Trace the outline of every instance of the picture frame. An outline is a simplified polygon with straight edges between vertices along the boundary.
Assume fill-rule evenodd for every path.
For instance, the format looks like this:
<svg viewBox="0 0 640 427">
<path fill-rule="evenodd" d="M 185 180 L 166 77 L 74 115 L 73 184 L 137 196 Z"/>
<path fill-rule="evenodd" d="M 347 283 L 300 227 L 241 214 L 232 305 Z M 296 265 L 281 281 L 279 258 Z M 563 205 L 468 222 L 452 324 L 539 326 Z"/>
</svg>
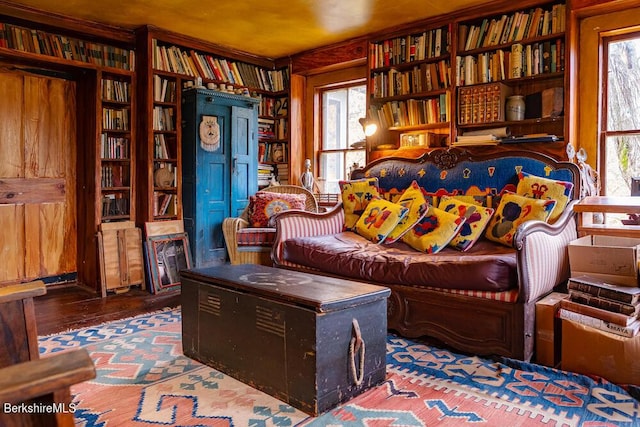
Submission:
<svg viewBox="0 0 640 427">
<path fill-rule="evenodd" d="M 150 280 L 150 291 L 155 294 L 176 289 L 181 286 L 179 272 L 184 269 L 188 269 L 192 267 L 192 261 L 188 236 L 186 232 L 172 234 L 153 236 L 148 236 L 145 243 L 145 247 L 147 255 L 148 273 Z"/>
</svg>

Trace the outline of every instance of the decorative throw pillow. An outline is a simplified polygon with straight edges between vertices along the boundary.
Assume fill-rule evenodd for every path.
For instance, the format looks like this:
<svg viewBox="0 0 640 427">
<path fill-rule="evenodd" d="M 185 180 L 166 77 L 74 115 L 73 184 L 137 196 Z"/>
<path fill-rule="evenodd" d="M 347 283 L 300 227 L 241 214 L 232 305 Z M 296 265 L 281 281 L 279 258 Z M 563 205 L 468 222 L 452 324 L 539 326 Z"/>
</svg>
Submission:
<svg viewBox="0 0 640 427">
<path fill-rule="evenodd" d="M 465 220 L 464 217 L 449 213 L 434 207 L 430 206 L 425 216 L 410 230 L 402 237 L 403 241 L 415 249 L 431 254 L 435 254 L 444 248 L 459 231 Z"/>
<path fill-rule="evenodd" d="M 427 211 L 429 206 L 418 183 L 414 180 L 406 190 L 402 194 L 395 203 L 408 208 L 408 213 L 398 224 L 385 239 L 385 243 L 392 243 L 398 240 L 420 220 L 423 218 Z"/>
<path fill-rule="evenodd" d="M 355 228 L 356 233 L 376 243 L 382 243 L 388 235 L 406 215 L 409 209 L 403 206 L 388 201 L 378 197 L 374 197 L 366 207 L 365 211 L 356 223 Z"/>
<path fill-rule="evenodd" d="M 379 196 L 378 185 L 378 179 L 375 177 L 357 180 L 345 181 L 339 181 L 339 185 L 341 192 L 343 207 L 345 215 L 345 219 L 344 230 L 353 230 L 356 223 L 365 210 L 368 204 L 374 197 Z"/>
<path fill-rule="evenodd" d="M 463 251 L 470 249 L 475 242 L 480 238 L 491 218 L 494 212 L 494 209 L 481 206 L 475 203 L 466 202 L 453 197 L 444 196 L 440 201 L 439 208 L 445 211 L 465 218 L 465 222 L 460 229 L 459 233 L 452 239 L 449 245 Z"/>
<path fill-rule="evenodd" d="M 556 200 L 545 200 L 529 198 L 513 193 L 504 193 L 501 198 L 495 213 L 490 222 L 485 233 L 486 237 L 491 240 L 508 246 L 512 246 L 513 238 L 518 226 L 526 221 L 533 220 L 539 220 L 546 221 L 556 204 Z"/>
<path fill-rule="evenodd" d="M 531 198 L 549 200 L 556 200 L 556 205 L 549 217 L 549 222 L 554 223 L 564 210 L 570 199 L 571 192 L 573 188 L 573 183 L 564 181 L 555 180 L 534 175 L 521 171 L 518 175 L 519 180 L 517 186 L 516 193 L 523 196 Z"/>
<path fill-rule="evenodd" d="M 265 191 L 263 192 L 258 192 L 250 197 L 249 218 L 249 222 L 252 227 L 268 227 L 269 218 L 277 213 L 291 209 L 305 209 L 306 197 L 304 194 L 288 194 L 274 193 Z"/>
</svg>

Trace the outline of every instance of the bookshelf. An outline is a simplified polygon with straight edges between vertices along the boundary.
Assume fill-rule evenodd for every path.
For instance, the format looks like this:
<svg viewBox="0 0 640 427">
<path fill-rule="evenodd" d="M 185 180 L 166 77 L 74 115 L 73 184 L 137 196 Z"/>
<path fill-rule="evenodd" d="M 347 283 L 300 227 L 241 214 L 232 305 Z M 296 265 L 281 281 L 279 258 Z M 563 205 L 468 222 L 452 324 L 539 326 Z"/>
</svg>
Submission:
<svg viewBox="0 0 640 427">
<path fill-rule="evenodd" d="M 134 173 L 131 154 L 133 149 L 132 144 L 135 140 L 134 111 L 133 104 L 134 80 L 130 74 L 111 72 L 101 72 L 100 84 L 101 120 L 101 129 L 99 145 L 100 186 L 101 208 L 101 222 L 107 222 L 133 219 L 133 192 L 132 185 Z"/>
<path fill-rule="evenodd" d="M 400 147 L 400 142 L 403 133 L 446 134 L 450 133 L 452 76 L 451 69 L 451 24 L 428 28 L 418 28 L 406 34 L 391 35 L 372 42 L 369 46 L 369 115 L 379 123 L 379 130 L 375 137 L 369 139 L 367 148 L 369 161 L 378 157 L 381 149 L 396 149 Z"/>
<path fill-rule="evenodd" d="M 271 169 L 274 177 L 279 183 L 284 185 L 289 184 L 289 155 L 288 104 L 289 98 L 286 92 L 282 91 L 274 95 L 264 94 L 260 95 L 258 126 L 258 161 L 263 165 L 263 169 Z M 259 187 L 264 187 L 270 185 L 263 180 L 259 183 Z"/>
<path fill-rule="evenodd" d="M 204 88 L 262 99 L 265 111 L 259 115 L 269 132 L 260 138 L 263 144 L 281 144 L 284 152 L 288 153 L 288 118 L 285 106 L 288 101 L 289 67 L 275 69 L 273 61 L 243 53 L 233 51 L 217 45 L 149 26 L 143 26 L 136 31 L 138 67 L 139 131 L 143 136 L 138 147 L 137 167 L 142 171 L 138 178 L 138 223 L 183 218 L 182 195 L 182 116 L 180 99 L 184 90 L 200 83 Z M 278 161 L 267 162 L 277 167 L 288 165 L 288 157 L 283 157 Z M 158 175 L 165 178 L 165 184 L 159 186 L 157 181 Z M 276 105 L 280 106 L 277 114 Z"/>
<path fill-rule="evenodd" d="M 558 143 L 549 143 L 542 149 L 548 154 L 564 158 L 564 137 L 568 134 L 569 124 L 567 119 L 569 103 L 564 101 L 568 66 L 565 52 L 568 39 L 566 27 L 567 12 L 565 3 L 560 1 L 529 1 L 519 6 L 504 2 L 481 11 L 461 13 L 416 23 L 391 33 L 381 34 L 369 41 L 369 85 L 368 112 L 379 123 L 379 132 L 367 142 L 367 162 L 388 156 L 416 157 L 436 147 L 450 145 L 461 135 L 502 129 L 513 135 L 548 134 L 560 137 Z M 525 118 L 521 120 L 508 120 L 505 103 L 510 95 L 522 95 L 526 102 Z M 490 149 L 537 148 L 542 144 L 536 143 L 501 144 Z"/>
<path fill-rule="evenodd" d="M 559 2 L 549 2 L 489 16 L 460 21 L 457 26 L 456 78 L 457 94 L 457 134 L 495 126 L 508 128 L 513 136 L 546 133 L 563 138 L 565 134 L 565 124 L 562 92 L 565 85 L 566 5 Z M 491 96 L 486 96 L 489 87 L 500 87 L 490 93 L 498 93 L 499 103 L 503 109 L 508 95 L 524 95 L 526 106 L 524 120 L 508 120 L 503 111 L 495 114 L 489 112 L 494 102 Z M 560 108 L 547 108 L 549 95 L 560 103 Z"/>
</svg>

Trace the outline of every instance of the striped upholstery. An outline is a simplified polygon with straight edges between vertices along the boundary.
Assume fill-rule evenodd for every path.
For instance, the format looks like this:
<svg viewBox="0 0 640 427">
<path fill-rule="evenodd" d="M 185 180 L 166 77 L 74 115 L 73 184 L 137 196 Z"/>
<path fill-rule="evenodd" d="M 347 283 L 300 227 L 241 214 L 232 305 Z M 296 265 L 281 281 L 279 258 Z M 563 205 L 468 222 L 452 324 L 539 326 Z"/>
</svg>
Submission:
<svg viewBox="0 0 640 427">
<path fill-rule="evenodd" d="M 276 232 L 275 228 L 244 228 L 237 231 L 237 244 L 239 247 L 248 246 L 264 246 L 271 247 L 275 239 Z"/>
</svg>

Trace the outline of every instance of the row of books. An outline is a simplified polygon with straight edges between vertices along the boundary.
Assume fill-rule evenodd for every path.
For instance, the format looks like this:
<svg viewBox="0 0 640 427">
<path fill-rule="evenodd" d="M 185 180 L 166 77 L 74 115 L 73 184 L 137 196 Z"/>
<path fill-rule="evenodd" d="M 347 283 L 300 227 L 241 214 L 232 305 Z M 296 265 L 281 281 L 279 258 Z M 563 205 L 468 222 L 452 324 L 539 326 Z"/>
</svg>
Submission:
<svg viewBox="0 0 640 427">
<path fill-rule="evenodd" d="M 274 166 L 270 164 L 258 163 L 258 187 L 261 188 L 266 187 L 272 184 L 276 179 L 276 175 L 274 170 Z"/>
<path fill-rule="evenodd" d="M 103 66 L 133 71 L 135 67 L 135 52 L 132 50 L 120 48 L 99 43 L 89 42 L 84 40 L 27 28 L 7 23 L 0 23 L 0 47 L 8 48 L 26 52 L 39 54 Z"/>
<path fill-rule="evenodd" d="M 288 162 L 289 153 L 288 152 L 288 144 L 283 142 L 274 142 L 260 141 L 258 144 L 258 161 L 261 163 L 284 163 Z"/>
<path fill-rule="evenodd" d="M 565 65 L 565 45 L 561 38 L 555 40 L 523 45 L 519 43 L 513 44 L 510 50 L 499 49 L 495 51 L 482 53 L 477 55 L 456 56 L 456 82 L 458 86 L 486 83 L 516 78 L 529 77 L 544 74 L 560 72 L 564 71 Z"/>
<path fill-rule="evenodd" d="M 101 95 L 103 100 L 121 102 L 130 102 L 130 83 L 126 81 L 107 79 L 101 79 Z"/>
<path fill-rule="evenodd" d="M 153 216 L 173 216 L 177 215 L 178 207 L 178 200 L 175 194 L 159 192 L 154 192 L 153 201 Z"/>
<path fill-rule="evenodd" d="M 155 106 L 153 112 L 153 131 L 175 131 L 175 115 L 173 107 L 169 107 Z"/>
<path fill-rule="evenodd" d="M 374 73 L 372 79 L 372 95 L 377 98 L 388 97 L 402 95 L 417 94 L 436 90 L 445 89 L 451 86 L 451 69 L 449 60 L 443 60 L 433 63 L 424 63 L 419 66 L 414 66 L 411 70 L 403 71 L 394 69 L 384 72 Z"/>
<path fill-rule="evenodd" d="M 175 137 L 169 137 L 163 134 L 154 134 L 154 159 L 175 159 Z"/>
<path fill-rule="evenodd" d="M 554 4 L 550 8 L 544 9 L 540 7 L 533 8 L 527 11 L 519 11 L 509 15 L 504 14 L 499 18 L 485 18 L 478 24 L 469 25 L 463 24 L 458 25 L 458 49 L 462 51 L 505 44 L 512 42 L 564 32 L 566 24 L 566 4 Z"/>
<path fill-rule="evenodd" d="M 114 130 L 127 131 L 130 129 L 129 114 L 129 110 L 125 108 L 120 109 L 106 108 L 102 108 L 102 126 L 104 130 Z"/>
<path fill-rule="evenodd" d="M 438 96 L 426 99 L 414 99 L 394 101 L 390 101 L 378 106 L 373 105 L 371 108 L 372 114 L 383 128 L 441 123 L 449 121 L 448 113 L 449 109 L 449 98 L 448 93 L 443 93 Z"/>
<path fill-rule="evenodd" d="M 407 63 L 441 56 L 449 52 L 450 48 L 450 34 L 446 27 L 443 27 L 415 34 L 387 39 L 370 45 L 370 62 L 371 68 L 378 68 Z"/>
<path fill-rule="evenodd" d="M 158 75 L 153 75 L 153 96 L 155 102 L 164 102 L 175 103 L 177 100 L 176 81 L 165 78 Z"/>
<path fill-rule="evenodd" d="M 117 194 L 108 194 L 103 196 L 102 201 L 102 217 L 117 216 L 124 216 L 129 215 L 130 210 L 129 209 L 130 202 L 128 193 L 121 193 Z"/>
<path fill-rule="evenodd" d="M 282 140 L 287 138 L 287 125 L 288 121 L 285 117 L 276 118 L 272 118 L 260 117 L 258 120 L 258 137 L 261 139 L 278 139 Z"/>
<path fill-rule="evenodd" d="M 265 96 L 259 95 L 260 102 L 259 105 L 259 115 L 264 116 L 278 117 L 279 116 L 287 116 L 288 112 L 288 98 L 284 97 L 280 97 L 276 98 Z"/>
<path fill-rule="evenodd" d="M 111 136 L 105 133 L 101 133 L 101 146 L 100 150 L 102 159 L 128 159 L 130 150 L 130 142 L 128 138 Z"/>
<path fill-rule="evenodd" d="M 170 46 L 158 45 L 157 40 L 153 39 L 153 68 L 159 70 L 212 80 L 274 92 L 284 91 L 288 86 L 289 77 L 287 68 L 279 70 L 271 70 L 248 63 L 220 58 L 211 55 L 199 53 L 193 50 L 188 51 L 177 46 Z"/>
<path fill-rule="evenodd" d="M 505 120 L 505 110 L 506 98 L 511 95 L 512 89 L 501 82 L 465 87 L 459 87 L 458 92 L 458 122 L 460 125 L 471 124 L 478 124 L 498 122 Z"/>
<path fill-rule="evenodd" d="M 129 186 L 129 167 L 122 165 L 107 164 L 101 166 L 101 188 L 111 188 Z"/>
<path fill-rule="evenodd" d="M 275 164 L 276 170 L 276 179 L 280 185 L 288 185 L 289 183 L 289 165 L 286 163 L 280 163 L 276 165 Z"/>
<path fill-rule="evenodd" d="M 561 318 L 588 325 L 601 330 L 628 337 L 636 336 L 640 330 L 640 288 L 606 283 L 586 275 L 585 276 L 573 277 L 569 279 L 568 284 L 569 298 L 561 300 L 559 314 Z"/>
</svg>

